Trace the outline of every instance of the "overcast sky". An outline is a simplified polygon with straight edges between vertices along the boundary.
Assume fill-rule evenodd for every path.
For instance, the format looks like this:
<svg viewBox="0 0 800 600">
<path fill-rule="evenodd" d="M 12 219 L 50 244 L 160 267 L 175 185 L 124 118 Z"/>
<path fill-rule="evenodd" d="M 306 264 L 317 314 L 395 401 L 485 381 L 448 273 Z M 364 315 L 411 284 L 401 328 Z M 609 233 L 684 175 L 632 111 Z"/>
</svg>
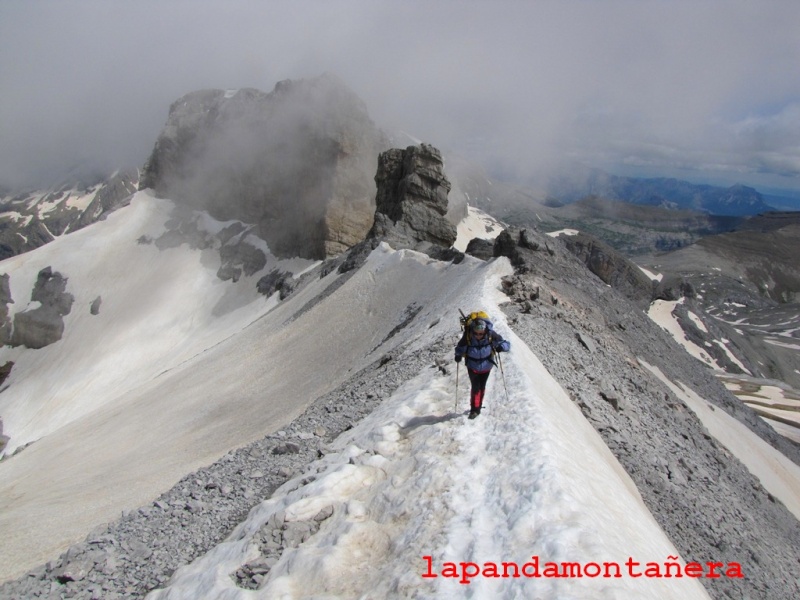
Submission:
<svg viewBox="0 0 800 600">
<path fill-rule="evenodd" d="M 800 189 L 800 1 L 612 0 L 505 1 L 392 1 L 98 0 L 0 0 L 0 181 L 21 186 L 60 178 L 72 167 L 142 166 L 165 122 L 171 101 L 194 89 L 253 87 L 269 92 L 278 80 L 312 77 L 327 71 L 339 75 L 366 103 L 371 116 L 380 127 L 402 129 L 447 151 L 457 151 L 521 174 L 569 159 L 623 174 L 680 176 L 687 179 Z"/>
</svg>

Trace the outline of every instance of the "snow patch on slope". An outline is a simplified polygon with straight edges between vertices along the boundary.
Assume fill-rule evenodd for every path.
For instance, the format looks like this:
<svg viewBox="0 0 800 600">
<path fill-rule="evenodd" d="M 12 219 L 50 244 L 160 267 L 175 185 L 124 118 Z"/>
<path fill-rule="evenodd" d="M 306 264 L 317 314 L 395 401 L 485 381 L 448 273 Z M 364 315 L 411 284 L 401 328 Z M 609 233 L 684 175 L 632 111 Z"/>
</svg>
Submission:
<svg viewBox="0 0 800 600">
<path fill-rule="evenodd" d="M 800 468 L 780 452 L 765 442 L 744 425 L 721 409 L 715 408 L 690 389 L 678 383 L 672 382 L 656 367 L 640 361 L 694 411 L 712 435 L 746 466 L 768 491 L 784 503 L 795 516 L 800 520 Z"/>
<path fill-rule="evenodd" d="M 494 240 L 503 230 L 503 225 L 491 216 L 477 208 L 468 205 L 468 215 L 457 225 L 457 238 L 453 246 L 458 250 L 462 252 L 466 250 L 468 243 L 475 238 Z"/>
<path fill-rule="evenodd" d="M 48 265 L 68 279 L 67 290 L 76 299 L 66 319 L 63 340 L 34 352 L 24 348 L 0 347 L 0 362 L 13 361 L 15 365 L 0 398 L 0 413 L 11 440 L 8 451 L 42 437 L 94 411 L 238 331 L 268 308 L 253 286 L 237 286 L 235 303 L 228 297 L 234 286 L 215 277 L 214 256 L 180 247 L 161 251 L 151 244 L 136 244 L 140 236 L 159 237 L 173 204 L 140 191 L 129 206 L 110 215 L 108 219 L 32 251 L 1 262 L 0 270 L 10 276 L 10 287 L 15 303 L 11 305 L 10 316 L 30 306 L 26 303 L 40 270 Z M 97 297 L 103 298 L 99 315 L 91 315 L 89 308 Z"/>
</svg>

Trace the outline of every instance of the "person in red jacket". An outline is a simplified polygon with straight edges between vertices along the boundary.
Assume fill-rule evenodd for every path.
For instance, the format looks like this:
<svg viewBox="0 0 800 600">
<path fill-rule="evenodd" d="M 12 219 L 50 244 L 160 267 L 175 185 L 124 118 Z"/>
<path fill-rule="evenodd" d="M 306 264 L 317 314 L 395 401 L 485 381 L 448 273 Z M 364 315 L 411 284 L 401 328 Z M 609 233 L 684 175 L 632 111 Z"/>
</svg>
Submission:
<svg viewBox="0 0 800 600">
<path fill-rule="evenodd" d="M 508 352 L 510 348 L 510 343 L 493 330 L 491 321 L 487 319 L 474 319 L 468 326 L 455 348 L 455 361 L 459 362 L 464 358 L 471 384 L 470 407 L 469 419 L 473 419 L 480 415 L 487 381 L 492 368 L 495 364 L 493 355 L 498 352 Z"/>
</svg>

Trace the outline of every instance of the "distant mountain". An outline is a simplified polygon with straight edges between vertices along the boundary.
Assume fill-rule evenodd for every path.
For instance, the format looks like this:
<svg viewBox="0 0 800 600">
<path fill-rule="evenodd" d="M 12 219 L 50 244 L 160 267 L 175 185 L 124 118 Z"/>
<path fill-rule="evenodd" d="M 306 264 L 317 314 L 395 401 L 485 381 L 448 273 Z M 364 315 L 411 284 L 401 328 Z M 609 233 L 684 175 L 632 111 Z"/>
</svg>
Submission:
<svg viewBox="0 0 800 600">
<path fill-rule="evenodd" d="M 792 196 L 785 193 L 768 193 L 764 195 L 765 201 L 779 210 L 784 211 L 800 211 L 800 196 Z"/>
<path fill-rule="evenodd" d="M 663 252 L 677 249 L 695 242 L 705 236 L 732 231 L 747 217 L 713 215 L 695 210 L 669 209 L 663 207 L 639 205 L 591 196 L 569 204 L 556 207 L 544 207 L 538 210 L 536 222 L 545 229 L 554 230 L 565 228 L 575 229 L 594 235 L 626 255 L 633 256 L 655 252 Z"/>
<path fill-rule="evenodd" d="M 101 178 L 91 181 L 68 181 L 47 190 L 33 190 L 16 193 L 0 190 L 0 260 L 26 252 L 41 246 L 66 233 L 73 232 L 95 222 L 122 205 L 136 191 L 139 177 L 137 170 L 118 172 L 105 179 Z"/>
<path fill-rule="evenodd" d="M 549 181 L 547 190 L 550 198 L 565 203 L 570 203 L 591 196 L 597 196 L 606 199 L 623 201 L 633 204 L 655 206 L 671 209 L 691 209 L 717 215 L 739 216 L 756 214 L 776 210 L 766 202 L 763 195 L 753 188 L 738 184 L 727 188 L 691 183 L 672 178 L 662 178 L 642 179 L 616 176 L 597 169 L 577 169 L 560 173 Z"/>
</svg>

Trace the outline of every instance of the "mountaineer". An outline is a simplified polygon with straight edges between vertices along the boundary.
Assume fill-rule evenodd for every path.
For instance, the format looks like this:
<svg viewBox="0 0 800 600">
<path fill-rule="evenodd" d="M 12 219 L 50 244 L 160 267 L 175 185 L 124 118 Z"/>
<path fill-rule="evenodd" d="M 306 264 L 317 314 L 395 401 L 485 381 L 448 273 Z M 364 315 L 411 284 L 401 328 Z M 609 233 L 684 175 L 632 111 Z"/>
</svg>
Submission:
<svg viewBox="0 0 800 600">
<path fill-rule="evenodd" d="M 455 359 L 457 363 L 464 357 L 471 384 L 470 407 L 469 419 L 474 419 L 480 414 L 484 396 L 486 384 L 492 367 L 496 366 L 494 355 L 499 352 L 508 352 L 510 348 L 510 343 L 493 330 L 491 322 L 485 312 L 479 311 L 462 318 L 464 333 L 455 348 Z"/>
</svg>

